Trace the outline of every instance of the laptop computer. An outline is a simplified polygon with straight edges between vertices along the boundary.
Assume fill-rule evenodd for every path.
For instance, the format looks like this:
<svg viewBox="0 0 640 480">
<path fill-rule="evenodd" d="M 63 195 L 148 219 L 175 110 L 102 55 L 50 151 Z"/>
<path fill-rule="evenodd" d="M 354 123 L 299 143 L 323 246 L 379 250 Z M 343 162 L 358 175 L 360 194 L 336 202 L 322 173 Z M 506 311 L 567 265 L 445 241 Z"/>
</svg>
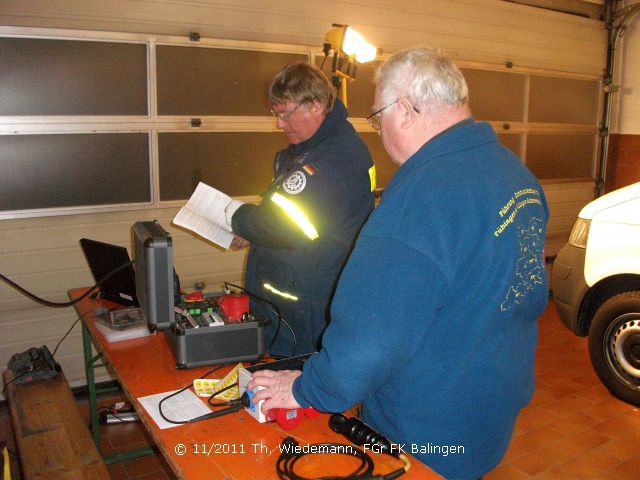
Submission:
<svg viewBox="0 0 640 480">
<path fill-rule="evenodd" d="M 85 238 L 81 238 L 80 244 L 96 283 L 119 267 L 132 261 L 129 256 L 126 248 Z M 136 294 L 135 273 L 132 263 L 107 279 L 99 286 L 102 297 L 126 307 L 138 307 L 138 301 Z"/>
</svg>

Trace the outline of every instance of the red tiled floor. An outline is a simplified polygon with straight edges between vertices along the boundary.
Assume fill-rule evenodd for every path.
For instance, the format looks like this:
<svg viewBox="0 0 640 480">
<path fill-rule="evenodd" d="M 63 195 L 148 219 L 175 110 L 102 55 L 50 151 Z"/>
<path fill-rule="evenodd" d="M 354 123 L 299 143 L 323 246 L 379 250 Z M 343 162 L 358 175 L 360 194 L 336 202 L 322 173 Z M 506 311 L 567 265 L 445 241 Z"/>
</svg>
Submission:
<svg viewBox="0 0 640 480">
<path fill-rule="evenodd" d="M 564 327 L 558 319 L 554 304 L 551 303 L 539 321 L 539 338 L 536 360 L 536 390 L 531 403 L 521 413 L 508 451 L 500 464 L 485 476 L 485 480 L 640 480 L 640 409 L 614 399 L 600 383 L 589 362 L 586 339 L 576 337 Z M 107 466 L 114 480 L 174 480 L 174 476 L 160 454 Z M 119 425 L 109 425 L 101 430 L 101 443 L 107 453 L 146 444 L 150 440 L 139 423 L 127 423 Z M 6 406 L 0 407 L 0 427 L 4 432 L 7 426 Z M 114 399 L 102 399 L 102 403 L 109 404 Z M 86 409 L 86 402 L 80 401 L 79 406 Z M 12 477 L 16 480 L 21 478 L 19 474 Z"/>
<path fill-rule="evenodd" d="M 485 476 L 485 480 L 518 479 L 552 480 L 556 479 L 629 480 L 640 480 L 640 409 L 613 398 L 599 381 L 590 364 L 586 338 L 576 337 L 564 327 L 558 318 L 554 303 L 550 302 L 549 307 L 539 321 L 539 339 L 536 358 L 536 390 L 532 401 L 519 417 L 509 450 L 498 467 Z"/>
</svg>

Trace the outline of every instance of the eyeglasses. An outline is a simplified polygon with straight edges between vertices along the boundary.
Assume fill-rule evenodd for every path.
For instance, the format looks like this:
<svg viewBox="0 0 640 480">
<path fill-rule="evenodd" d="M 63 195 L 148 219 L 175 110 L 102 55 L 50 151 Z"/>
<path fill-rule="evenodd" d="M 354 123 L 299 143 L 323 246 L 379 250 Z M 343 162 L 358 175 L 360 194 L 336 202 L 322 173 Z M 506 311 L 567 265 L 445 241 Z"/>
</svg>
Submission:
<svg viewBox="0 0 640 480">
<path fill-rule="evenodd" d="M 284 122 L 288 122 L 289 119 L 302 104 L 298 104 L 295 108 L 290 111 L 278 112 L 277 112 L 272 109 L 271 110 L 271 114 L 278 119 Z"/>
<path fill-rule="evenodd" d="M 381 120 L 380 115 L 383 111 L 392 106 L 396 104 L 400 99 L 398 98 L 393 102 L 379 109 L 373 113 L 366 117 L 366 119 L 374 130 L 379 131 L 381 127 Z M 416 107 L 412 105 L 413 108 L 416 113 L 421 113 Z"/>
<path fill-rule="evenodd" d="M 373 129 L 377 131 L 381 129 L 381 120 L 379 114 L 388 108 L 396 104 L 400 99 L 396 99 L 395 101 L 379 109 L 373 113 L 366 117 L 367 120 Z"/>
</svg>

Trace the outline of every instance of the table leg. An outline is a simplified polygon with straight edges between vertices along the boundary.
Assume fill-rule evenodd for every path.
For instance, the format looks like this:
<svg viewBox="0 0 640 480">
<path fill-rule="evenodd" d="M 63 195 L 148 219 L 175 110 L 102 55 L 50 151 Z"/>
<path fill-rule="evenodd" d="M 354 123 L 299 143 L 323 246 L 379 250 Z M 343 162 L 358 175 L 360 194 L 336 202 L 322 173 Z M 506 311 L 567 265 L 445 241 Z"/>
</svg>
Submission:
<svg viewBox="0 0 640 480">
<path fill-rule="evenodd" d="M 89 331 L 83 321 L 82 326 L 82 331 L 83 351 L 85 366 L 85 372 L 87 384 L 89 405 L 89 409 L 91 424 L 92 435 L 94 443 L 100 452 L 99 431 L 99 422 L 97 410 L 97 400 L 94 370 L 93 365 L 100 355 L 93 356 L 91 336 Z"/>
<path fill-rule="evenodd" d="M 97 409 L 97 396 L 98 390 L 95 383 L 94 364 L 101 358 L 101 354 L 93 355 L 93 350 L 91 336 L 89 331 L 83 321 L 82 328 L 83 351 L 85 366 L 85 372 L 87 384 L 89 409 L 91 424 L 92 436 L 94 443 L 101 454 L 106 464 L 116 463 L 148 455 L 154 454 L 156 450 L 151 446 L 147 446 L 123 452 L 119 452 L 108 455 L 102 454 L 100 447 L 100 424 Z M 104 392 L 116 391 L 119 389 L 102 389 L 99 391 Z"/>
</svg>

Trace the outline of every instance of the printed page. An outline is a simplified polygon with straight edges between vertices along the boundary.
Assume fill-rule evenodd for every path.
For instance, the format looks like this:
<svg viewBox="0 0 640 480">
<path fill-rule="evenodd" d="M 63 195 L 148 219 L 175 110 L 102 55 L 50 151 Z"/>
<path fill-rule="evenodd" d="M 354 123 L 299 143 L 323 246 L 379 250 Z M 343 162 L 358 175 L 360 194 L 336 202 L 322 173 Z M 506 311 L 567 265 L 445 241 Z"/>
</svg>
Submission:
<svg viewBox="0 0 640 480">
<path fill-rule="evenodd" d="M 174 224 L 182 227 L 194 232 L 204 238 L 211 241 L 224 248 L 229 248 L 233 238 L 233 234 L 228 226 L 225 219 L 225 209 L 231 200 L 229 196 L 201 182 L 200 182 L 196 189 L 187 203 L 178 213 L 173 220 Z"/>
</svg>

